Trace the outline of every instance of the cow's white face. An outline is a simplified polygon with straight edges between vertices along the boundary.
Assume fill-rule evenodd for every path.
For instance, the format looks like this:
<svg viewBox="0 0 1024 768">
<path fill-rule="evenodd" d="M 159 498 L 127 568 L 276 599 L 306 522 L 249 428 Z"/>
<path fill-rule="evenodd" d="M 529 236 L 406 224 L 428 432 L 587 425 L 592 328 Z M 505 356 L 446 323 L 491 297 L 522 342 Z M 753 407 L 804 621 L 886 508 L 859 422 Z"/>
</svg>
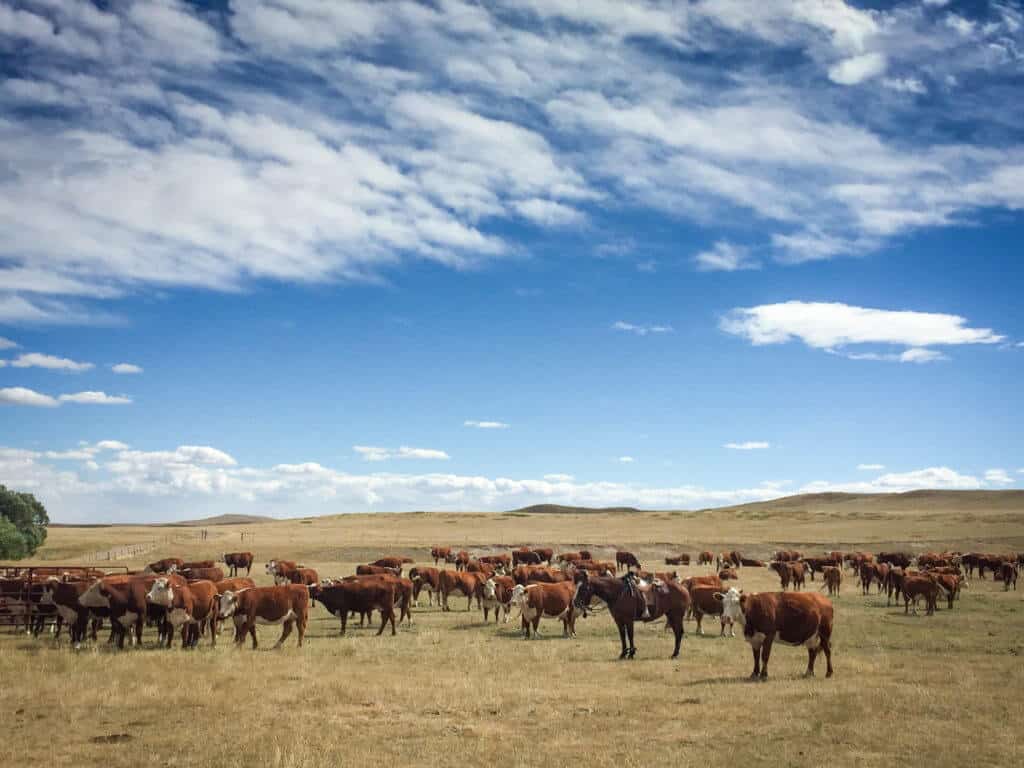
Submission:
<svg viewBox="0 0 1024 768">
<path fill-rule="evenodd" d="M 483 585 L 483 592 L 485 599 L 492 600 L 496 599 L 496 585 L 493 579 L 489 578 Z"/>
<path fill-rule="evenodd" d="M 512 604 L 523 606 L 526 602 L 526 587 L 518 583 L 513 589 L 511 599 Z"/>
<path fill-rule="evenodd" d="M 733 586 L 726 593 L 715 593 L 715 599 L 721 599 L 723 606 L 723 618 L 744 624 L 745 620 L 741 604 L 741 599 L 742 593 Z"/>
<path fill-rule="evenodd" d="M 218 614 L 219 618 L 225 619 L 233 615 L 237 607 L 238 600 L 237 595 L 233 592 L 228 590 L 220 595 Z"/>
<path fill-rule="evenodd" d="M 79 602 L 83 607 L 90 608 L 110 608 L 108 596 L 103 593 L 101 580 L 96 580 L 79 598 Z"/>
<path fill-rule="evenodd" d="M 271 560 L 265 565 L 266 574 L 272 576 L 276 575 L 277 564 L 275 560 Z"/>
<path fill-rule="evenodd" d="M 169 579 L 162 577 L 155 580 L 147 596 L 147 601 L 156 605 L 168 607 L 172 605 L 174 596 L 173 589 L 170 584 Z"/>
</svg>

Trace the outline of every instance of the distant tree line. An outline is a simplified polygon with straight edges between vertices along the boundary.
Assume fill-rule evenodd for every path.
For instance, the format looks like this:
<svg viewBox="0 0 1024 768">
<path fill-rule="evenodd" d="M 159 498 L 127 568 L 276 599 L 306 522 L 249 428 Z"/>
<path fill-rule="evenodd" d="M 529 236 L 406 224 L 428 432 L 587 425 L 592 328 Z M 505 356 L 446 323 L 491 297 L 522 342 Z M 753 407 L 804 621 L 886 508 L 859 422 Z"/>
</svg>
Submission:
<svg viewBox="0 0 1024 768">
<path fill-rule="evenodd" d="M 45 542 L 49 520 L 45 507 L 32 494 L 17 492 L 0 485 L 0 559 L 16 560 L 32 555 Z"/>
</svg>

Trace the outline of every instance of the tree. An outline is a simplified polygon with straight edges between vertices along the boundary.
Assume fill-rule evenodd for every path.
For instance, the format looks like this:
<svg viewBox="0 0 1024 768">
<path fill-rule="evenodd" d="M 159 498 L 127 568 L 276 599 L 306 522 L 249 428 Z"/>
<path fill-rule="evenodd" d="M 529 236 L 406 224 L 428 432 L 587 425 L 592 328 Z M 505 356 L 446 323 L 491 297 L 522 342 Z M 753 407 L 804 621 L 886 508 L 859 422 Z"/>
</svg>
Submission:
<svg viewBox="0 0 1024 768">
<path fill-rule="evenodd" d="M 45 542 L 49 520 L 45 507 L 32 494 L 13 491 L 0 484 L 0 558 L 9 559 L 19 559 L 33 554 Z"/>
</svg>

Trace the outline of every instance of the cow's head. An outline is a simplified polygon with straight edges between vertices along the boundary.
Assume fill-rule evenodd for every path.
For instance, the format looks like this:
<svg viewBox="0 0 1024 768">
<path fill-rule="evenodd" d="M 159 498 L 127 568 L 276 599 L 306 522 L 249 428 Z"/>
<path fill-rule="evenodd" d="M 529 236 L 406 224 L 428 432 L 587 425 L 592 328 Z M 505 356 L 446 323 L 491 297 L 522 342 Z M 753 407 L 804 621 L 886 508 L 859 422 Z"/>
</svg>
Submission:
<svg viewBox="0 0 1024 768">
<path fill-rule="evenodd" d="M 165 577 L 160 577 L 155 580 L 149 592 L 146 597 L 147 602 L 165 607 L 169 607 L 173 604 L 174 594 L 173 588 L 169 579 Z"/>
<path fill-rule="evenodd" d="M 745 624 L 744 603 L 746 597 L 741 590 L 732 587 L 726 593 L 718 592 L 714 593 L 713 597 L 723 603 L 723 617 L 742 624 Z"/>
<path fill-rule="evenodd" d="M 527 589 L 525 585 L 517 584 L 513 589 L 510 602 L 515 605 L 522 606 L 526 604 L 527 600 Z"/>
<path fill-rule="evenodd" d="M 236 592 L 227 589 L 226 591 L 218 595 L 216 601 L 216 608 L 217 614 L 220 619 L 226 619 L 233 616 L 238 606 L 238 597 Z"/>
<path fill-rule="evenodd" d="M 490 600 L 496 600 L 496 584 L 493 578 L 488 578 L 483 584 L 482 589 L 484 598 Z"/>
<path fill-rule="evenodd" d="M 110 608 L 109 596 L 110 596 L 103 583 L 102 579 L 97 579 L 79 598 L 79 602 L 83 607 L 90 608 Z"/>
<path fill-rule="evenodd" d="M 277 565 L 276 560 L 272 560 L 265 564 L 265 570 L 267 575 L 275 576 L 277 572 Z"/>
<path fill-rule="evenodd" d="M 173 574 L 179 572 L 180 568 L 177 563 L 171 563 L 167 568 L 165 572 L 169 574 Z"/>
</svg>

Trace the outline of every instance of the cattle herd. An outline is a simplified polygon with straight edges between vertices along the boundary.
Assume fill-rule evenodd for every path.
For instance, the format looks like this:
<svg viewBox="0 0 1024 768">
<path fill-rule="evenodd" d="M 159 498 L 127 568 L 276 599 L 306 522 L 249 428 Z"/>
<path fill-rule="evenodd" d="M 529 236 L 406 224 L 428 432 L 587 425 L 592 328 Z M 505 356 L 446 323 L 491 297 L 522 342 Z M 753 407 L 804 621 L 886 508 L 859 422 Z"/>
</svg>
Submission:
<svg viewBox="0 0 1024 768">
<path fill-rule="evenodd" d="M 435 546 L 431 551 L 434 566 L 415 565 L 406 557 L 385 557 L 357 567 L 354 576 L 326 578 L 294 561 L 273 558 L 264 566 L 275 585 L 258 587 L 250 576 L 254 560 L 252 552 L 226 553 L 222 559 L 228 574 L 215 562 L 166 558 L 149 564 L 143 571 L 110 575 L 98 569 L 33 569 L 30 575 L 12 570 L 0 582 L 0 606 L 20 598 L 33 605 L 26 615 L 26 630 L 38 633 L 51 624 L 58 640 L 65 625 L 75 647 L 96 638 L 105 621 L 110 626 L 110 644 L 141 643 L 145 626 L 154 628 L 158 643 L 170 647 L 179 635 L 182 648 L 196 647 L 204 636 L 214 646 L 223 624 L 230 620 L 237 646 L 249 635 L 253 649 L 258 647 L 256 625 L 282 625 L 278 648 L 295 631 L 302 647 L 311 609 L 318 604 L 339 620 L 342 636 L 352 616 L 364 623 L 380 613 L 378 635 L 404 621 L 409 622 L 422 597 L 446 613 L 460 597 L 466 599 L 466 610 L 482 609 L 484 622 L 509 622 L 515 608 L 525 638 L 538 636 L 542 617 L 561 621 L 564 637 L 574 637 L 577 620 L 597 611 L 607 611 L 619 632 L 622 659 L 635 657 L 634 624 L 662 619 L 675 636 L 672 658 L 678 657 L 685 620 L 694 620 L 697 634 L 703 634 L 703 617 L 718 617 L 721 636 L 733 636 L 738 622 L 754 656 L 753 678 L 765 679 L 773 641 L 804 646 L 808 652 L 807 675 L 813 675 L 817 654 L 825 654 L 828 676 L 832 675 L 831 642 L 834 604 L 824 595 L 837 596 L 848 573 L 865 596 L 874 588 L 916 615 L 921 600 L 930 616 L 943 596 L 950 610 L 973 576 L 985 580 L 987 572 L 1014 591 L 1024 554 L 868 552 L 828 552 L 821 556 L 807 556 L 796 550 L 778 550 L 767 563 L 738 552 L 699 552 L 694 560 L 713 569 L 706 574 L 681 577 L 674 571 L 647 571 L 632 552 L 616 551 L 613 559 L 599 560 L 586 550 L 556 554 L 551 548 L 518 548 L 506 553 L 474 554 Z M 725 584 L 750 568 L 768 568 L 779 577 L 781 592 L 748 593 Z M 665 566 L 690 565 L 690 553 L 666 557 Z"/>
</svg>

